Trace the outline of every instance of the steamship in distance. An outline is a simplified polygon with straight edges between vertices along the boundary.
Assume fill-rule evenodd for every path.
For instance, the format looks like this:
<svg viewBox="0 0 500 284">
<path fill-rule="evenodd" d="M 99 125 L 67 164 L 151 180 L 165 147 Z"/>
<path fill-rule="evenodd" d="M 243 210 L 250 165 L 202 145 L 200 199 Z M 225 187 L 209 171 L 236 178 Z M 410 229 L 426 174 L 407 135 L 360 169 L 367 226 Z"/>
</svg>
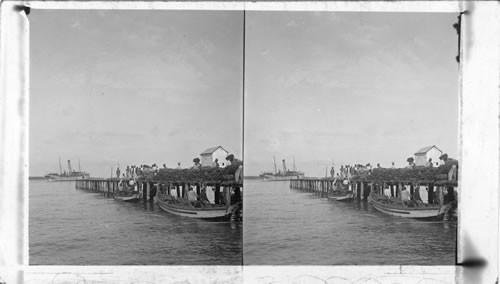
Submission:
<svg viewBox="0 0 500 284">
<path fill-rule="evenodd" d="M 80 170 L 80 161 L 79 164 L 79 170 L 77 171 L 73 170 L 71 166 L 71 161 L 69 160 L 67 161 L 68 165 L 68 170 L 62 170 L 61 162 L 59 157 L 59 173 L 50 173 L 46 175 L 45 174 L 45 179 L 49 180 L 50 181 L 72 181 L 84 179 L 90 177 L 89 173 Z"/>
<path fill-rule="evenodd" d="M 291 170 L 287 169 L 285 159 L 282 160 L 283 167 L 283 171 L 277 169 L 275 158 L 274 159 L 274 173 L 272 172 L 264 172 L 259 175 L 264 181 L 286 181 L 303 178 L 305 173 L 298 171 L 295 170 L 295 162 L 294 160 L 293 166 L 293 170 Z"/>
</svg>

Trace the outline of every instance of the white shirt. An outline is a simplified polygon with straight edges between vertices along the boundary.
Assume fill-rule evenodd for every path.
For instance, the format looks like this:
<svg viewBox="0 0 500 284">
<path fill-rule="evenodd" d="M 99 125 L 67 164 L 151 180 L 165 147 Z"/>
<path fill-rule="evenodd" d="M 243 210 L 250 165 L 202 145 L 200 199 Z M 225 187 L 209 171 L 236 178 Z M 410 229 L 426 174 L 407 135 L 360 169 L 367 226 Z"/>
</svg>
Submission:
<svg viewBox="0 0 500 284">
<path fill-rule="evenodd" d="M 401 191 L 401 200 L 404 201 L 409 201 L 410 199 L 410 194 L 408 190 L 405 190 Z"/>
<path fill-rule="evenodd" d="M 196 193 L 194 190 L 190 190 L 189 192 L 188 190 L 187 197 L 188 195 L 188 200 L 192 201 L 196 201 L 197 194 Z"/>
</svg>

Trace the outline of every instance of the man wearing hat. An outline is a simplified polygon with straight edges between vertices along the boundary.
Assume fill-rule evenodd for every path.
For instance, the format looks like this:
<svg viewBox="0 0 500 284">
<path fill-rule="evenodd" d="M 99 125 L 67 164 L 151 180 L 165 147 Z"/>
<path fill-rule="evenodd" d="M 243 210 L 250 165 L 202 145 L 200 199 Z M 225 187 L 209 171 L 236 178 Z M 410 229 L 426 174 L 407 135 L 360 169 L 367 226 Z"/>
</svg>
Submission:
<svg viewBox="0 0 500 284">
<path fill-rule="evenodd" d="M 243 162 L 235 158 L 233 154 L 231 154 L 226 157 L 226 160 L 230 162 L 231 165 L 243 165 Z"/>
<path fill-rule="evenodd" d="M 193 160 L 194 164 L 191 169 L 201 169 L 201 165 L 200 160 L 199 158 L 194 158 Z"/>
<path fill-rule="evenodd" d="M 235 181 L 240 182 L 243 180 L 243 162 L 235 158 L 233 154 L 231 154 L 226 157 L 226 160 L 230 162 L 231 166 L 233 166 L 237 167 L 236 171 L 235 172 Z"/>
</svg>

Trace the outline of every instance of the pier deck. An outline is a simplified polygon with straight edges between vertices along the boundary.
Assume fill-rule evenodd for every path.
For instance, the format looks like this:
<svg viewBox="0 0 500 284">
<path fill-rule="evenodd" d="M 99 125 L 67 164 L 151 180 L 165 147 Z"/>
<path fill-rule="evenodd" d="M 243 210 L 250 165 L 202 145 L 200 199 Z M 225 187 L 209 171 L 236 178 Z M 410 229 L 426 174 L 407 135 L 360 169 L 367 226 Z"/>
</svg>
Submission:
<svg viewBox="0 0 500 284">
<path fill-rule="evenodd" d="M 402 188 L 403 186 L 408 185 L 410 189 L 410 195 L 413 196 L 414 192 L 421 186 L 427 186 L 430 193 L 435 193 L 439 202 L 443 202 L 443 191 L 448 188 L 452 188 L 457 186 L 457 181 L 439 180 L 421 180 L 417 181 L 411 180 L 388 180 L 384 181 L 365 179 L 358 179 L 354 178 L 350 180 L 349 179 L 347 184 L 341 185 L 344 180 L 338 180 L 331 178 L 303 178 L 290 181 L 290 188 L 313 193 L 325 198 L 332 191 L 342 186 L 353 191 L 354 197 L 366 201 L 371 191 L 382 193 L 384 188 L 389 188 L 393 197 L 400 197 Z M 434 194 L 428 194 L 430 204 L 434 202 Z"/>
<path fill-rule="evenodd" d="M 241 182 L 229 181 L 206 181 L 202 182 L 196 181 L 189 182 L 183 181 L 168 181 L 152 179 L 137 179 L 135 182 L 138 191 L 142 193 L 144 199 L 151 199 L 155 196 L 156 192 L 162 192 L 174 187 L 178 190 L 179 196 L 183 194 L 183 190 L 190 187 L 194 187 L 199 197 L 202 186 L 211 186 L 216 190 L 223 191 L 225 187 L 242 186 Z M 100 178 L 89 178 L 87 179 L 77 180 L 75 185 L 76 189 L 84 190 L 89 192 L 100 193 L 107 197 L 113 197 L 119 190 L 129 186 L 130 179 L 124 179 L 110 178 L 106 179 Z M 156 186 L 156 191 L 151 190 Z"/>
</svg>

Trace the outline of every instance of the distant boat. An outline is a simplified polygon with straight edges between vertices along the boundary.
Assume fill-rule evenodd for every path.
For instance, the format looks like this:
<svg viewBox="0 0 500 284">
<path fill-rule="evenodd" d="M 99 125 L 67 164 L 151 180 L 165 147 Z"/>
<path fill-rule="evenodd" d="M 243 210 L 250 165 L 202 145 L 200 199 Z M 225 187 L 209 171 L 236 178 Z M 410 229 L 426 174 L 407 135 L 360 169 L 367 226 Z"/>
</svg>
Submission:
<svg viewBox="0 0 500 284">
<path fill-rule="evenodd" d="M 133 191 L 122 191 L 114 194 L 114 199 L 127 202 L 132 202 L 137 201 L 141 198 L 141 194 L 139 192 Z"/>
<path fill-rule="evenodd" d="M 63 171 L 61 166 L 61 162 L 59 158 L 59 164 L 60 172 L 58 173 L 50 173 L 46 175 L 45 174 L 45 179 L 49 180 L 50 181 L 73 181 L 78 180 L 85 179 L 90 177 L 89 173 L 81 171 L 81 170 L 78 171 L 72 170 L 71 166 L 71 162 L 70 160 L 66 161 L 68 162 L 68 171 Z"/>
<path fill-rule="evenodd" d="M 303 172 L 293 171 L 288 171 L 286 172 L 280 172 L 276 174 L 267 174 L 263 176 L 263 179 L 266 181 L 286 181 L 303 178 L 304 177 L 304 173 Z"/>
<path fill-rule="evenodd" d="M 82 172 L 78 172 L 74 171 L 69 173 L 67 172 L 62 173 L 64 174 L 50 173 L 45 176 L 46 180 L 47 179 L 50 181 L 73 181 L 78 180 L 85 179 L 90 177 L 88 173 Z"/>
<path fill-rule="evenodd" d="M 283 166 L 283 171 L 279 171 L 277 170 L 275 158 L 274 159 L 274 165 L 275 171 L 274 173 L 270 172 L 265 172 L 260 175 L 264 180 L 265 181 L 287 181 L 297 179 L 304 178 L 304 173 L 299 171 L 295 171 L 295 161 L 294 164 L 294 170 L 288 170 L 286 166 L 286 163 L 284 159 L 282 160 Z"/>
<path fill-rule="evenodd" d="M 132 202 L 139 201 L 143 196 L 142 192 L 133 189 L 137 189 L 137 187 L 132 184 L 122 181 L 120 181 L 118 185 L 119 189 L 119 190 L 114 193 L 113 198 L 116 200 L 128 202 Z"/>
<path fill-rule="evenodd" d="M 271 172 L 263 172 L 258 176 L 263 179 L 264 179 L 266 175 L 272 175 L 275 173 Z"/>
<path fill-rule="evenodd" d="M 350 201 L 352 200 L 354 196 L 354 192 L 349 190 L 342 189 L 342 187 L 337 185 L 338 178 L 333 181 L 334 188 L 333 190 L 329 192 L 328 197 L 329 200 L 342 201 Z"/>
<path fill-rule="evenodd" d="M 328 195 L 328 199 L 330 200 L 341 201 L 350 201 L 353 199 L 353 195 L 354 196 L 352 191 L 340 190 L 335 190 Z"/>
</svg>

